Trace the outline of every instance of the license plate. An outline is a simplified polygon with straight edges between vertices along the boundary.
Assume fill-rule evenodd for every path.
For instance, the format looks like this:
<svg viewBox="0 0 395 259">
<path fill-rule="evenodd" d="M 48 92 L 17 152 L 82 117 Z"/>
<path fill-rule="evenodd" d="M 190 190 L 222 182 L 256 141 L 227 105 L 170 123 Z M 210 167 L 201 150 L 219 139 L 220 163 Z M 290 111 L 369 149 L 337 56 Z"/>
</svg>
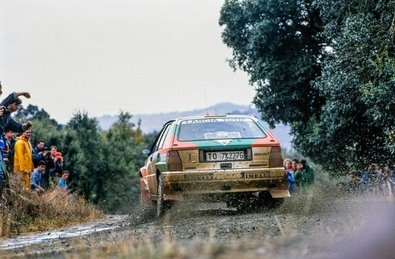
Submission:
<svg viewBox="0 0 395 259">
<path fill-rule="evenodd" d="M 245 156 L 244 151 L 219 151 L 215 152 L 206 152 L 206 161 L 210 162 L 217 161 L 230 161 L 241 160 L 245 160 Z"/>
</svg>

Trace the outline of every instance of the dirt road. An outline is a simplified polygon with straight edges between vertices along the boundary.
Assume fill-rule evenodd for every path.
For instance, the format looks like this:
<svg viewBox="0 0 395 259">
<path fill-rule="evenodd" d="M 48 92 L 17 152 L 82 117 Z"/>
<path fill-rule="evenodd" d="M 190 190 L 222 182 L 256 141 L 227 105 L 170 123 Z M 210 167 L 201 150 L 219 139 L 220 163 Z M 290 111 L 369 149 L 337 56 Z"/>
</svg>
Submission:
<svg viewBox="0 0 395 259">
<path fill-rule="evenodd" d="M 367 259 L 379 256 L 393 255 L 395 226 L 392 222 L 395 214 L 394 203 L 384 199 L 370 198 L 335 198 L 330 194 L 315 192 L 309 195 L 300 195 L 290 198 L 279 208 L 242 214 L 232 210 L 225 210 L 220 203 L 211 208 L 194 204 L 176 206 L 161 220 L 144 218 L 144 214 L 137 210 L 128 215 L 113 215 L 99 221 L 64 230 L 54 231 L 20 237 L 0 242 L 0 253 L 1 257 L 32 255 L 42 257 L 79 257 L 122 256 L 160 258 L 262 258 L 359 258 L 363 254 Z"/>
</svg>

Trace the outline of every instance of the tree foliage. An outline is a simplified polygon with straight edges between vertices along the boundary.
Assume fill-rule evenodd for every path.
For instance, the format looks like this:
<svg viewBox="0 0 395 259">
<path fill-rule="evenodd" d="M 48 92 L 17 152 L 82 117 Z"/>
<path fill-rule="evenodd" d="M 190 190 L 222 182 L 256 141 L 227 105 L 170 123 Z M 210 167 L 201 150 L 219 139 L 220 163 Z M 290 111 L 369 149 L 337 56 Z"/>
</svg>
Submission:
<svg viewBox="0 0 395 259">
<path fill-rule="evenodd" d="M 99 201 L 105 179 L 103 175 L 105 168 L 105 162 L 102 147 L 101 137 L 99 133 L 97 120 L 93 118 L 89 118 L 87 113 L 77 112 L 66 126 L 66 133 L 64 151 L 67 154 L 65 159 L 70 164 L 64 164 L 72 169 L 73 175 L 72 179 L 74 187 L 81 190 L 86 197 L 87 198 L 95 203 Z M 68 149 L 74 147 L 74 150 Z"/>
<path fill-rule="evenodd" d="M 393 142 L 388 135 L 395 130 L 395 65 L 395 43 L 394 39 L 395 25 L 395 1 L 364 1 L 328 1 L 335 5 L 330 6 L 326 1 L 319 2 L 326 25 L 325 30 L 326 39 L 332 48 L 332 54 L 325 61 L 322 76 L 315 81 L 316 88 L 326 96 L 327 101 L 322 108 L 323 112 L 320 122 L 316 124 L 322 133 L 321 135 L 331 136 L 331 149 L 338 152 L 334 158 L 338 161 L 343 157 L 352 165 L 359 164 L 363 166 L 370 163 L 393 164 L 394 150 Z M 302 145 L 309 154 L 316 151 L 309 150 L 306 144 Z"/>
<path fill-rule="evenodd" d="M 310 81 L 320 75 L 322 54 L 320 44 L 322 40 L 320 34 L 323 28 L 318 10 L 308 1 L 281 1 L 274 0 L 248 1 L 226 0 L 222 9 L 219 24 L 225 26 L 222 36 L 224 43 L 233 49 L 233 57 L 230 61 L 230 65 L 234 68 L 239 68 L 247 72 L 250 76 L 250 81 L 256 84 L 257 89 L 254 102 L 262 114 L 262 118 L 273 126 L 277 122 L 291 123 L 295 121 L 306 122 L 311 116 L 319 111 L 322 99 L 317 91 L 311 86 Z"/>
<path fill-rule="evenodd" d="M 21 105 L 17 111 L 16 110 L 15 118 L 16 118 L 21 121 L 32 120 L 38 120 L 40 121 L 45 120 L 49 122 L 55 126 L 59 126 L 55 119 L 51 119 L 49 113 L 47 113 L 42 107 L 41 110 L 38 106 L 30 104 L 25 108 Z"/>
<path fill-rule="evenodd" d="M 230 62 L 231 66 L 246 71 L 250 76 L 250 81 L 257 86 L 254 102 L 262 113 L 262 118 L 272 125 L 281 122 L 289 124 L 294 135 L 294 145 L 300 152 L 326 167 L 344 170 L 350 167 L 363 167 L 370 163 L 393 164 L 395 120 L 395 41 L 395 0 L 367 1 L 318 0 L 314 1 L 277 1 L 227 0 L 221 10 L 220 25 L 224 26 L 223 37 L 224 43 L 233 49 L 233 57 Z"/>
<path fill-rule="evenodd" d="M 63 169 L 70 171 L 71 189 L 78 192 L 91 202 L 98 205 L 104 210 L 114 212 L 127 209 L 134 204 L 139 191 L 139 168 L 143 165 L 145 158 L 140 151 L 152 142 L 155 133 L 143 134 L 140 128 L 141 121 L 136 125 L 130 122 L 132 115 L 122 111 L 118 117 L 118 121 L 108 130 L 99 130 L 97 119 L 89 117 L 87 113 L 77 112 L 66 125 L 59 125 L 56 121 L 51 119 L 46 111 L 35 106 L 29 106 L 18 111 L 17 118 L 22 121 L 29 119 L 33 121 L 33 141 L 34 145 L 38 140 L 44 140 L 47 146 L 56 145 L 63 154 L 64 158 Z"/>
<path fill-rule="evenodd" d="M 104 173 L 106 179 L 111 179 L 111 181 L 105 181 L 103 187 L 104 190 L 106 190 L 100 202 L 101 206 L 113 210 L 126 207 L 131 205 L 131 199 L 134 193 L 138 192 L 137 185 L 139 180 L 138 167 L 142 164 L 140 160 L 143 140 L 144 138 L 139 127 L 136 130 L 134 124 L 130 122 L 132 117 L 129 113 L 121 112 L 118 117 L 118 121 L 112 125 L 112 126 L 108 131 L 103 134 L 103 139 L 105 146 L 103 149 L 106 162 Z"/>
<path fill-rule="evenodd" d="M 31 141 L 34 146 L 38 140 L 45 140 L 47 146 L 54 145 L 58 145 L 63 142 L 62 125 L 58 124 L 56 120 L 52 119 L 47 111 L 35 105 L 29 104 L 26 108 L 21 105 L 15 114 L 15 119 L 20 122 L 24 122 L 28 120 L 31 120 L 34 126 L 33 129 L 33 133 Z"/>
</svg>

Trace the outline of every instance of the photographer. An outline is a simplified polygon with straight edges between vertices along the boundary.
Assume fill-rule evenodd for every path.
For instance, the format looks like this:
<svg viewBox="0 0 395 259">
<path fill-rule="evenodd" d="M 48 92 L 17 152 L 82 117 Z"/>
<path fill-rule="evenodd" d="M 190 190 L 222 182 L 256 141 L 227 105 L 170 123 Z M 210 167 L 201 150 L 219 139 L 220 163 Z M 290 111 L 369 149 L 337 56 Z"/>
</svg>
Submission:
<svg viewBox="0 0 395 259">
<path fill-rule="evenodd" d="M 11 116 L 12 113 L 17 111 L 22 101 L 19 97 L 19 96 L 23 96 L 27 98 L 30 98 L 30 94 L 27 92 L 13 92 L 4 99 L 0 104 L 0 108 L 3 112 L 2 116 L 0 118 L 0 134 L 3 134 L 5 130 L 12 130 L 12 131 L 17 133 L 21 133 L 25 131 L 30 128 L 31 128 L 32 125 L 31 121 L 27 121 L 26 123 L 22 124 L 14 120 Z"/>
</svg>

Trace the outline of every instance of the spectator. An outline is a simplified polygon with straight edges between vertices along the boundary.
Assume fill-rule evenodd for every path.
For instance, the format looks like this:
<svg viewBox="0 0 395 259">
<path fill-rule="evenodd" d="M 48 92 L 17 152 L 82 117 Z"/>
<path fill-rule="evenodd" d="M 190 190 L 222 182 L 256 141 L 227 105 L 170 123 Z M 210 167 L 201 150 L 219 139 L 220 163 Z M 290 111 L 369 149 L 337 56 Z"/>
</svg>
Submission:
<svg viewBox="0 0 395 259">
<path fill-rule="evenodd" d="M 42 183 L 42 176 L 45 171 L 45 167 L 46 167 L 45 161 L 42 161 L 42 160 L 37 163 L 37 167 L 34 170 L 31 176 L 31 189 L 32 191 L 36 191 L 39 193 L 45 192 L 41 185 Z"/>
<path fill-rule="evenodd" d="M 290 159 L 285 159 L 284 162 L 284 166 L 286 173 L 288 184 L 288 188 L 290 193 L 296 192 L 297 186 L 294 176 L 294 172 L 295 172 L 292 166 L 292 162 L 294 162 Z"/>
<path fill-rule="evenodd" d="M 42 140 L 38 140 L 40 141 L 37 141 L 36 145 L 33 149 L 33 162 L 35 167 L 37 167 L 39 161 L 41 161 L 45 159 L 46 152 L 45 147 L 45 142 Z"/>
<path fill-rule="evenodd" d="M 50 147 L 50 151 L 45 157 L 46 167 L 46 171 L 43 178 L 43 188 L 47 188 L 51 185 L 49 184 L 55 183 L 56 185 L 56 181 L 54 180 L 56 176 L 61 174 L 63 170 L 63 158 L 61 152 L 58 152 L 57 147 L 53 145 Z"/>
<path fill-rule="evenodd" d="M 3 109 L 3 114 L 0 118 L 0 134 L 4 134 L 4 130 L 11 130 L 18 133 L 21 133 L 30 128 L 32 125 L 31 121 L 27 121 L 26 123 L 22 124 L 14 120 L 11 116 L 12 113 L 18 110 L 19 106 L 22 102 L 18 97 L 21 96 L 25 96 L 26 98 L 30 98 L 30 94 L 27 92 L 13 92 L 4 99 L 0 104 L 1 107 L 5 107 Z"/>
<path fill-rule="evenodd" d="M 306 160 L 304 159 L 302 159 L 297 165 L 297 170 L 295 173 L 295 179 L 297 182 L 299 186 L 303 191 L 307 191 L 308 189 L 314 181 L 314 177 L 315 178 L 313 170 L 309 167 Z"/>
<path fill-rule="evenodd" d="M 18 174 L 22 181 L 23 187 L 26 191 L 30 191 L 30 178 L 31 174 L 34 169 L 32 155 L 32 147 L 30 141 L 31 136 L 32 132 L 31 128 L 23 132 L 21 136 L 17 138 L 15 145 L 14 164 L 14 172 Z"/>
<path fill-rule="evenodd" d="M 69 173 L 66 169 L 65 171 L 63 171 L 61 179 L 60 180 L 59 178 L 58 185 L 62 190 L 67 191 L 68 189 L 68 183 Z"/>
<path fill-rule="evenodd" d="M 55 153 L 54 159 L 55 167 L 54 167 L 52 172 L 53 178 L 60 177 L 62 176 L 63 172 L 63 157 L 62 153 L 58 151 L 58 152 Z"/>
<path fill-rule="evenodd" d="M 11 130 L 7 130 L 5 133 L 4 137 L 5 143 L 5 147 L 3 150 L 4 156 L 4 160 L 6 164 L 7 173 L 13 172 L 13 168 L 14 148 L 16 140 L 15 139 L 14 132 Z"/>
<path fill-rule="evenodd" d="M 18 132 L 22 132 L 27 129 L 31 127 L 32 123 L 29 121 L 24 124 L 17 122 L 9 116 L 10 114 L 18 109 L 18 107 L 21 103 L 21 101 L 18 97 L 22 95 L 26 97 L 26 98 L 30 98 L 30 94 L 26 92 L 22 92 L 16 93 L 14 92 L 4 99 L 0 104 L 0 136 L 2 136 L 5 130 L 12 130 Z M 6 168 L 3 169 L 0 178 L 0 197 L 1 199 L 2 192 L 7 180 L 7 175 Z M 1 154 L 1 162 L 5 162 L 2 151 Z M 2 93 L 2 87 L 0 83 L 0 96 Z"/>
<path fill-rule="evenodd" d="M 7 181 L 8 175 L 7 175 L 5 163 L 3 158 L 3 154 L 4 153 L 0 152 L 0 204 L 2 199 L 2 194 Z M 5 145 L 5 144 L 2 138 L 0 138 L 0 149 L 4 149 Z"/>
<path fill-rule="evenodd" d="M 297 164 L 300 162 L 296 159 L 292 159 L 291 163 L 292 167 L 291 165 L 293 172 L 296 172 L 297 168 Z"/>
</svg>

